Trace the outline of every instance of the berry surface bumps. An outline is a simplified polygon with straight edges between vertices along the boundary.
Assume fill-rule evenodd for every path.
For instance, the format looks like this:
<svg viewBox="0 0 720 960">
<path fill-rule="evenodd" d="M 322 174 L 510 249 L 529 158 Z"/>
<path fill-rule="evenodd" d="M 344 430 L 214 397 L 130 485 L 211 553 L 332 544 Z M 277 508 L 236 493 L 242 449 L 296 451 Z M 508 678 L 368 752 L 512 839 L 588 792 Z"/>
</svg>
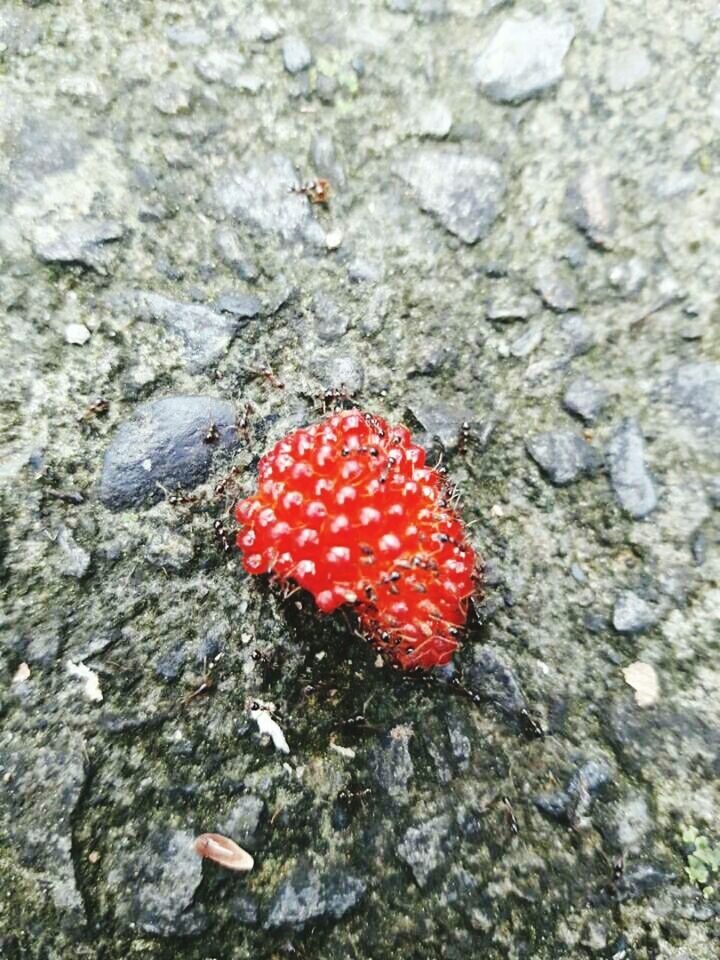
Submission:
<svg viewBox="0 0 720 960">
<path fill-rule="evenodd" d="M 462 522 L 450 505 L 450 494 L 443 474 L 425 465 L 425 450 L 411 442 L 410 432 L 404 426 L 389 426 L 384 419 L 355 409 L 335 413 L 317 424 L 291 432 L 260 460 L 257 492 L 236 505 L 236 517 L 241 527 L 236 538 L 247 573 L 273 574 L 283 583 L 292 581 L 312 594 L 320 611 L 330 612 L 344 604 L 351 605 L 368 640 L 402 667 L 427 669 L 448 663 L 458 645 L 457 639 L 467 617 L 467 599 L 475 588 L 475 553 L 467 541 Z"/>
</svg>

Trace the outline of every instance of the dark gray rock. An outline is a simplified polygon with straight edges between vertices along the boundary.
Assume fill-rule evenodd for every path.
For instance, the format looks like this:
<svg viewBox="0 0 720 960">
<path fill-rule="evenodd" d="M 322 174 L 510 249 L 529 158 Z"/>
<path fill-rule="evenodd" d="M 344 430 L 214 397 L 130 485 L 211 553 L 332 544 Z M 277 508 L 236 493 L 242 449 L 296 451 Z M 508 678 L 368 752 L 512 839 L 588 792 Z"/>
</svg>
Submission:
<svg viewBox="0 0 720 960">
<path fill-rule="evenodd" d="M 415 152 L 399 165 L 397 171 L 402 180 L 411 188 L 421 209 L 435 216 L 447 230 L 470 245 L 486 236 L 500 213 L 505 192 L 505 179 L 499 164 L 483 155 L 450 152 L 437 148 L 427 148 Z"/>
<path fill-rule="evenodd" d="M 350 321 L 346 311 L 341 308 L 334 299 L 323 293 L 317 293 L 313 299 L 312 308 L 314 317 L 316 333 L 321 340 L 331 342 L 341 339 L 348 330 Z"/>
<path fill-rule="evenodd" d="M 299 863 L 288 878 L 281 884 L 273 899 L 264 925 L 266 929 L 283 928 L 302 930 L 307 924 L 325 920 L 339 920 L 359 903 L 366 889 L 366 881 L 340 869 L 331 868 L 321 873 L 311 866 Z"/>
<path fill-rule="evenodd" d="M 172 335 L 178 337 L 182 344 L 182 350 L 188 369 L 192 372 L 200 372 L 215 364 L 224 356 L 240 326 L 234 318 L 198 304 L 183 304 L 151 292 L 137 291 L 130 299 L 131 308 L 137 318 L 144 321 L 161 323 Z"/>
<path fill-rule="evenodd" d="M 601 761 L 587 761 L 574 772 L 563 791 L 536 796 L 533 801 L 537 808 L 552 819 L 571 825 L 576 824 L 588 815 L 594 798 L 611 779 L 611 771 L 608 765 Z"/>
<path fill-rule="evenodd" d="M 567 411 L 588 423 L 594 423 L 609 399 L 609 391 L 604 387 L 588 377 L 581 377 L 574 380 L 568 385 L 563 398 L 563 406 Z"/>
<path fill-rule="evenodd" d="M 596 167 L 589 167 L 580 174 L 577 180 L 569 186 L 565 196 L 569 217 L 594 245 L 605 248 L 610 247 L 615 224 L 615 214 L 609 181 Z"/>
<path fill-rule="evenodd" d="M 196 396 L 176 396 L 140 405 L 132 418 L 119 426 L 105 454 L 100 487 L 100 498 L 106 506 L 116 509 L 157 501 L 165 495 L 160 486 L 190 488 L 203 481 L 209 473 L 213 449 L 232 450 L 238 442 L 233 404 L 216 398 Z M 211 423 L 216 425 L 220 436 L 214 445 L 205 441 Z"/>
<path fill-rule="evenodd" d="M 525 695 L 513 670 L 487 645 L 475 645 L 473 649 L 473 661 L 467 670 L 468 686 L 497 708 L 505 715 L 514 719 L 520 719 L 528 707 Z"/>
<path fill-rule="evenodd" d="M 72 820 L 86 779 L 84 742 L 78 736 L 62 734 L 56 737 L 52 746 L 27 747 L 5 742 L 0 750 L 0 775 L 3 781 L 3 802 L 0 806 L 0 819 L 5 837 L 10 839 L 13 855 L 46 886 L 55 907 L 73 925 L 85 924 L 84 904 L 76 882 L 72 851 Z"/>
<path fill-rule="evenodd" d="M 564 18 L 546 18 L 537 16 L 523 19 L 512 17 L 503 20 L 474 65 L 475 80 L 480 90 L 491 99 L 502 102 L 518 103 L 541 94 L 558 84 L 563 76 L 563 63 L 575 33 L 572 23 Z"/>
<path fill-rule="evenodd" d="M 682 364 L 678 367 L 671 380 L 671 394 L 673 401 L 679 408 L 687 413 L 693 424 L 702 429 L 713 431 L 716 439 L 720 428 L 720 363 L 704 362 Z"/>
<path fill-rule="evenodd" d="M 313 60 L 311 52 L 307 44 L 301 37 L 293 35 L 288 35 L 283 42 L 282 48 L 283 62 L 286 70 L 291 74 L 296 74 L 306 69 L 311 65 Z"/>
<path fill-rule="evenodd" d="M 433 873 L 446 862 L 447 854 L 446 843 L 451 823 L 450 815 L 444 814 L 425 821 L 418 826 L 408 828 L 397 848 L 398 855 L 411 869 L 418 885 L 422 888 L 426 886 Z"/>
<path fill-rule="evenodd" d="M 564 486 L 592 473 L 600 464 L 599 454 L 581 437 L 572 430 L 546 431 L 529 439 L 526 445 L 527 452 L 554 486 Z"/>
<path fill-rule="evenodd" d="M 656 614 L 652 607 L 642 598 L 630 590 L 617 597 L 613 611 L 613 627 L 618 633 L 627 634 L 637 634 L 646 630 L 656 622 Z"/>
<path fill-rule="evenodd" d="M 379 743 L 374 747 L 369 756 L 368 765 L 378 784 L 392 800 L 407 802 L 408 785 L 414 774 L 414 768 L 409 748 L 409 741 L 412 734 L 408 728 L 396 727 Z"/>
<path fill-rule="evenodd" d="M 635 519 L 641 519 L 649 515 L 657 505 L 657 497 L 654 484 L 645 464 L 643 435 L 637 422 L 631 418 L 626 418 L 617 428 L 609 443 L 607 454 L 611 483 L 617 499 L 622 509 Z"/>
<path fill-rule="evenodd" d="M 110 245 L 124 238 L 126 230 L 121 223 L 111 220 L 96 221 L 88 220 L 79 220 L 65 223 L 49 223 L 38 226 L 33 233 L 33 248 L 36 255 L 41 261 L 48 264 L 69 265 L 77 265 L 102 273 L 106 272 L 112 260 L 112 249 Z"/>
<path fill-rule="evenodd" d="M 115 900 L 116 916 L 126 929 L 138 928 L 147 933 L 164 936 L 185 935 L 198 932 L 206 925 L 202 914 L 189 910 L 196 890 L 202 880 L 202 859 L 194 850 L 194 836 L 190 831 L 158 828 L 150 831 L 144 841 L 114 849 L 111 854 L 111 865 L 107 872 L 106 883 Z"/>
<path fill-rule="evenodd" d="M 234 803 L 218 829 L 224 835 L 228 836 L 245 849 L 254 850 L 258 846 L 261 821 L 265 805 L 263 800 L 259 797 L 249 794 L 238 798 Z"/>
<path fill-rule="evenodd" d="M 303 240 L 318 246 L 324 246 L 325 233 L 312 216 L 311 205 L 305 197 L 290 189 L 299 185 L 295 167 L 288 158 L 275 154 L 263 157 L 243 168 L 230 168 L 220 174 L 214 188 L 215 200 L 223 212 L 254 231 L 276 236 L 284 241 Z"/>
<path fill-rule="evenodd" d="M 432 402 L 418 401 L 408 404 L 407 415 L 413 418 L 432 439 L 437 439 L 445 452 L 455 452 L 463 441 L 463 434 L 466 433 L 466 443 L 486 447 L 492 430 L 492 422 L 479 422 L 476 414 L 468 409 L 438 400 Z M 467 425 L 467 432 L 463 429 Z"/>
</svg>

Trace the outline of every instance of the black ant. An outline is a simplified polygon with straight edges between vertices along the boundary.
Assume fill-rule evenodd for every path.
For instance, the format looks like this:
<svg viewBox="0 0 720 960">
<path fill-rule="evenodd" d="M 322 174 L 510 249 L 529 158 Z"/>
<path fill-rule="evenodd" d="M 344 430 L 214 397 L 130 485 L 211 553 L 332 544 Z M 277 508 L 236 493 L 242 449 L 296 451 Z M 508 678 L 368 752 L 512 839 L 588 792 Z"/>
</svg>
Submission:
<svg viewBox="0 0 720 960">
<path fill-rule="evenodd" d="M 363 804 L 366 799 L 372 795 L 372 789 L 368 787 L 361 787 L 357 785 L 351 785 L 340 790 L 337 795 L 337 799 L 340 803 L 349 808 L 355 807 L 358 803 Z"/>
<path fill-rule="evenodd" d="M 209 427 L 202 441 L 207 444 L 213 444 L 217 442 L 220 438 L 220 432 L 215 422 L 212 422 Z"/>
<path fill-rule="evenodd" d="M 510 832 L 515 836 L 519 836 L 519 826 L 511 802 L 507 796 L 503 796 L 501 799 L 506 811 Z"/>
<path fill-rule="evenodd" d="M 472 430 L 469 421 L 465 420 L 461 424 L 457 446 L 457 452 L 462 456 L 466 455 L 472 436 Z"/>
<path fill-rule="evenodd" d="M 110 405 L 109 401 L 103 397 L 99 397 L 88 405 L 82 414 L 78 418 L 78 422 L 87 422 L 99 416 L 103 416 L 109 411 Z"/>
<path fill-rule="evenodd" d="M 222 520 L 216 519 L 213 524 L 214 532 L 218 542 L 221 546 L 224 553 L 229 553 L 233 547 L 231 538 L 233 534 L 229 534 Z"/>
</svg>

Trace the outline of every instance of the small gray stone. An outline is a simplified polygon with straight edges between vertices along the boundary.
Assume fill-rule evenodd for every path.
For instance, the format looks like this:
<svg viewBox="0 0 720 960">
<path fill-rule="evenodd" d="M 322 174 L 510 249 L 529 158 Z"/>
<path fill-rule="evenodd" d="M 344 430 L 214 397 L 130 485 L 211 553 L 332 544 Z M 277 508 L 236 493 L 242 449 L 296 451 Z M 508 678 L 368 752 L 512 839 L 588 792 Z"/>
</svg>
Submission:
<svg viewBox="0 0 720 960">
<path fill-rule="evenodd" d="M 217 447 L 227 450 L 233 449 L 238 442 L 233 405 L 227 401 L 204 396 L 174 396 L 140 405 L 132 418 L 119 426 L 105 454 L 100 489 L 100 498 L 107 507 L 117 509 L 156 501 L 164 496 L 161 486 L 190 488 L 203 481 L 208 475 L 213 450 Z M 217 426 L 219 438 L 214 445 L 204 441 L 211 423 Z"/>
<path fill-rule="evenodd" d="M 237 88 L 238 78 L 242 77 L 245 66 L 245 59 L 241 54 L 231 51 L 224 51 L 216 49 L 210 49 L 208 53 L 199 58 L 195 63 L 195 71 L 202 79 L 210 83 L 219 83 L 230 88 Z"/>
<path fill-rule="evenodd" d="M 398 175 L 413 191 L 421 209 L 435 216 L 447 230 L 470 245 L 487 236 L 500 211 L 505 193 L 505 180 L 499 164 L 483 155 L 447 152 L 438 148 L 427 148 L 415 152 L 398 167 Z"/>
<path fill-rule="evenodd" d="M 131 308 L 138 319 L 148 322 L 159 322 L 172 334 L 180 339 L 188 369 L 192 372 L 200 372 L 217 363 L 226 353 L 240 326 L 233 318 L 200 304 L 184 304 L 150 292 L 138 291 L 130 298 Z"/>
<path fill-rule="evenodd" d="M 261 301 L 257 296 L 250 294 L 240 294 L 226 293 L 218 297 L 215 305 L 218 311 L 229 314 L 234 317 L 236 321 L 247 321 L 256 317 L 260 314 L 262 307 Z M 239 323 L 239 327 L 245 324 Z"/>
<path fill-rule="evenodd" d="M 397 801 L 407 801 L 408 783 L 414 775 L 414 769 L 409 749 L 409 742 L 411 731 L 400 728 L 395 728 L 388 737 L 384 738 L 372 751 L 369 758 L 369 766 L 376 780 L 389 797 Z"/>
<path fill-rule="evenodd" d="M 312 307 L 315 321 L 315 329 L 320 339 L 329 342 L 341 339 L 349 328 L 349 318 L 345 310 L 338 306 L 337 302 L 329 296 L 323 293 L 317 293 L 313 299 Z"/>
<path fill-rule="evenodd" d="M 281 884 L 272 901 L 265 925 L 265 929 L 286 928 L 301 930 L 308 924 L 324 920 L 339 920 L 359 903 L 366 889 L 366 882 L 338 868 L 320 874 L 315 868 L 301 863 L 292 872 L 289 878 Z"/>
<path fill-rule="evenodd" d="M 527 451 L 553 485 L 562 486 L 572 483 L 594 471 L 599 464 L 599 456 L 582 437 L 570 430 L 545 431 L 529 439 L 526 445 Z"/>
<path fill-rule="evenodd" d="M 405 833 L 401 842 L 398 846 L 398 855 L 411 869 L 418 885 L 423 889 L 435 871 L 445 863 L 447 855 L 446 843 L 451 821 L 449 815 L 444 814 L 423 822 L 419 827 L 410 827 Z"/>
<path fill-rule="evenodd" d="M 496 290 L 488 302 L 486 308 L 486 316 L 488 320 L 499 322 L 510 322 L 518 320 L 526 320 L 538 313 L 541 307 L 540 301 L 534 295 L 518 295 L 511 287 Z"/>
<path fill-rule="evenodd" d="M 481 446 L 485 446 L 490 436 L 491 425 L 479 422 L 476 414 L 468 409 L 435 399 L 431 402 L 420 401 L 411 403 L 407 408 L 408 414 L 417 421 L 430 438 L 437 439 L 446 452 L 456 451 L 462 440 L 463 426 L 467 424 L 473 444 L 479 441 Z"/>
<path fill-rule="evenodd" d="M 584 316 L 577 314 L 566 314 L 560 321 L 560 330 L 567 345 L 567 351 L 570 359 L 583 355 L 593 348 L 596 341 L 592 328 Z"/>
<path fill-rule="evenodd" d="M 577 289 L 574 279 L 567 269 L 550 261 L 542 261 L 536 269 L 535 288 L 547 306 L 560 314 L 577 308 Z"/>
<path fill-rule="evenodd" d="M 513 670 L 488 645 L 474 645 L 472 662 L 467 670 L 470 689 L 476 690 L 506 716 L 518 720 L 528 708 L 528 703 L 520 684 Z"/>
<path fill-rule="evenodd" d="M 580 175 L 576 181 L 569 186 L 566 195 L 566 203 L 569 217 L 579 230 L 583 232 L 592 243 L 599 247 L 610 248 L 615 224 L 615 214 L 609 182 L 597 167 L 588 167 Z"/>
<path fill-rule="evenodd" d="M 162 650 L 156 662 L 154 667 L 156 675 L 165 680 L 175 680 L 180 675 L 187 657 L 187 651 L 183 645 L 173 645 Z"/>
<path fill-rule="evenodd" d="M 574 27 L 570 21 L 562 18 L 551 19 L 537 16 L 524 19 L 509 17 L 503 21 L 476 62 L 474 68 L 475 79 L 481 91 L 491 99 L 502 102 L 518 103 L 541 94 L 559 83 L 563 76 L 563 62 L 575 35 Z"/>
<path fill-rule="evenodd" d="M 36 255 L 41 261 L 48 264 L 69 265 L 77 265 L 102 273 L 106 272 L 112 255 L 108 244 L 118 241 L 124 237 L 125 229 L 119 222 L 111 220 L 97 221 L 80 220 L 63 223 L 42 224 L 35 229 L 33 236 L 33 248 Z"/>
<path fill-rule="evenodd" d="M 520 359 L 530 355 L 543 341 L 544 333 L 543 326 L 539 323 L 528 326 L 510 345 L 510 354 L 514 357 Z"/>
<path fill-rule="evenodd" d="M 57 536 L 56 543 L 62 555 L 62 560 L 60 566 L 60 571 L 62 575 L 81 579 L 88 571 L 91 560 L 91 554 L 75 542 L 70 530 L 62 525 Z"/>
<path fill-rule="evenodd" d="M 301 38 L 295 35 L 289 35 L 284 39 L 282 47 L 283 62 L 286 70 L 291 74 L 296 74 L 308 68 L 312 63 L 313 58 L 310 50 L 306 42 Z"/>
<path fill-rule="evenodd" d="M 563 791 L 536 796 L 533 800 L 538 809 L 553 819 L 572 825 L 587 817 L 595 795 L 611 780 L 611 770 L 605 762 L 592 760 L 584 763 L 574 772 Z"/>
<path fill-rule="evenodd" d="M 138 927 L 146 933 L 167 936 L 197 932 L 204 926 L 201 919 L 187 912 L 202 878 L 202 858 L 195 853 L 193 833 L 185 830 L 153 829 L 149 833 L 145 842 L 117 847 L 110 855 L 113 863 L 107 873 L 107 886 L 115 895 L 117 915 L 128 930 Z"/>
<path fill-rule="evenodd" d="M 563 399 L 563 406 L 567 411 L 588 423 L 594 422 L 606 404 L 609 398 L 609 393 L 607 389 L 589 378 L 581 377 L 571 382 L 565 392 Z"/>
<path fill-rule="evenodd" d="M 635 519 L 642 519 L 651 513 L 657 505 L 657 497 L 654 484 L 645 464 L 643 435 L 637 422 L 631 418 L 627 418 L 617 428 L 610 441 L 607 454 L 611 483 L 620 506 Z"/>
<path fill-rule="evenodd" d="M 619 595 L 615 602 L 612 621 L 614 629 L 620 634 L 637 634 L 646 630 L 656 622 L 656 616 L 652 607 L 642 598 L 633 592 L 628 591 Z"/>
</svg>

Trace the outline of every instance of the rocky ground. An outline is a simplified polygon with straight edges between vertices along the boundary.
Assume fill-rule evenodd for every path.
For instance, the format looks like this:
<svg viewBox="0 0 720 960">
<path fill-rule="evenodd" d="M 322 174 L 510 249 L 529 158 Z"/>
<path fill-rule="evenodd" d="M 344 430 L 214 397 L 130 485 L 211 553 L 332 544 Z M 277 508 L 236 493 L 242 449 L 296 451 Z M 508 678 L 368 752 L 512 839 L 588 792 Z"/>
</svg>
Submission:
<svg viewBox="0 0 720 960">
<path fill-rule="evenodd" d="M 364 0 L 337 2 L 2 2 L 0 6 L 0 245 L 3 483 L 0 535 L 3 677 L 0 695 L 0 955 L 4 958 L 409 958 L 710 960 L 720 952 L 720 668 L 720 353 L 717 228 L 720 212 L 720 97 L 717 1 Z M 320 416 L 319 394 L 342 386 L 366 408 L 407 424 L 448 464 L 488 572 L 456 670 L 484 699 L 479 708 L 439 683 L 429 687 L 382 668 L 341 617 L 324 622 L 243 573 L 231 549 L 233 502 L 252 489 L 258 456 L 288 429 Z M 195 855 L 191 840 L 205 830 L 227 834 L 255 855 L 253 872 L 234 875 Z M 272 703 L 291 752 L 284 755 L 260 732 L 247 707 L 253 698 Z M 289 189 L 321 176 L 332 186 L 325 206 Z"/>
</svg>

